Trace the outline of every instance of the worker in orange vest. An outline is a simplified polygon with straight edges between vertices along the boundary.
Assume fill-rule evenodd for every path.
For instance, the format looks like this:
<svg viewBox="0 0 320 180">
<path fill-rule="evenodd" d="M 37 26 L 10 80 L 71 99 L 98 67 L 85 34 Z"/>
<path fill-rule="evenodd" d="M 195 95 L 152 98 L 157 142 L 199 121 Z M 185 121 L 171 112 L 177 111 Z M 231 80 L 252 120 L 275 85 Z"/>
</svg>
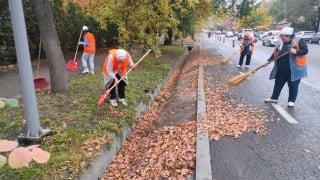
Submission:
<svg viewBox="0 0 320 180">
<path fill-rule="evenodd" d="M 274 62 L 274 66 L 272 70 L 270 75 L 270 79 L 275 79 L 274 89 L 271 97 L 264 100 L 267 103 L 277 103 L 282 90 L 285 84 L 287 83 L 289 88 L 288 107 L 294 107 L 298 95 L 299 87 L 302 78 L 306 78 L 308 76 L 307 67 L 307 61 L 308 47 L 303 38 L 295 37 L 294 29 L 290 27 L 286 27 L 281 30 L 280 35 L 281 41 L 279 41 L 274 50 L 274 51 L 264 66 L 268 66 L 272 62 L 275 57 L 283 56 Z"/>
<path fill-rule="evenodd" d="M 109 55 L 105 58 L 105 63 L 104 61 L 103 69 L 104 83 L 106 90 L 110 88 L 114 85 L 114 83 L 117 85 L 119 100 L 123 105 L 127 106 L 128 104 L 125 98 L 125 87 L 126 87 L 128 83 L 128 79 L 126 76 L 127 70 L 129 67 L 134 68 L 136 66 L 133 61 L 129 53 L 126 51 L 122 49 L 113 49 L 109 51 Z M 111 90 L 110 95 L 110 102 L 112 106 L 117 107 L 118 105 L 116 99 L 117 97 L 116 90 L 115 88 Z M 121 77 L 124 77 L 124 80 L 120 81 Z"/>
<path fill-rule="evenodd" d="M 237 67 L 242 67 L 243 62 L 244 60 L 245 55 L 246 57 L 246 68 L 249 68 L 250 66 L 251 61 L 251 57 L 254 52 L 254 42 L 255 42 L 254 38 L 249 32 L 245 32 L 244 35 L 243 39 L 241 41 L 241 45 L 240 56 L 239 65 L 238 63 Z"/>
<path fill-rule="evenodd" d="M 82 57 L 82 62 L 83 68 L 84 68 L 82 72 L 83 74 L 87 73 L 91 72 L 90 73 L 94 74 L 94 58 L 96 50 L 96 42 L 93 33 L 89 32 L 89 28 L 87 26 L 83 26 L 82 29 L 84 35 L 83 37 L 84 41 L 83 42 L 79 42 L 79 45 L 83 45 L 84 47 L 84 51 Z M 87 60 L 89 59 L 90 71 L 87 64 Z"/>
</svg>

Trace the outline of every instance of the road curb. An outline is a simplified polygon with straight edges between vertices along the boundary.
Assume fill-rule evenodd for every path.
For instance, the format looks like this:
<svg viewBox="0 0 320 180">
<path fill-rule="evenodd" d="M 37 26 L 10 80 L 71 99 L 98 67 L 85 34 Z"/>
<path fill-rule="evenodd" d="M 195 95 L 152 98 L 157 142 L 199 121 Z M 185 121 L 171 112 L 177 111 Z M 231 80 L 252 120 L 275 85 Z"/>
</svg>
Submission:
<svg viewBox="0 0 320 180">
<path fill-rule="evenodd" d="M 199 65 L 198 80 L 197 101 L 197 132 L 196 153 L 196 170 L 195 174 L 196 180 L 211 180 L 212 178 L 211 165 L 211 159 L 210 154 L 209 143 L 208 132 L 206 128 L 201 127 L 201 125 L 206 124 L 207 124 L 207 117 L 206 110 L 205 95 L 204 90 L 203 67 L 201 63 L 201 59 L 199 57 Z"/>
</svg>

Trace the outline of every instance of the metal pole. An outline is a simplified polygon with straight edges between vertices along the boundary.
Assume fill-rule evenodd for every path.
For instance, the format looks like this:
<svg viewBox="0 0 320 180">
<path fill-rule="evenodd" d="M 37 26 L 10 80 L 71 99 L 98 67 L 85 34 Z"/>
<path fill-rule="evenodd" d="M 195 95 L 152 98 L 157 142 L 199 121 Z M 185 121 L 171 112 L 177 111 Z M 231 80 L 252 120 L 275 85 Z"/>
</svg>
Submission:
<svg viewBox="0 0 320 180">
<path fill-rule="evenodd" d="M 27 121 L 27 130 L 26 137 L 38 137 L 41 131 L 38 113 L 37 103 L 34 86 L 32 70 L 31 62 L 30 57 L 27 37 L 26 28 L 23 11 L 22 0 L 9 0 L 9 8 L 11 17 L 12 25 L 14 36 L 15 45 L 17 57 L 21 84 L 24 104 L 24 108 Z"/>
</svg>

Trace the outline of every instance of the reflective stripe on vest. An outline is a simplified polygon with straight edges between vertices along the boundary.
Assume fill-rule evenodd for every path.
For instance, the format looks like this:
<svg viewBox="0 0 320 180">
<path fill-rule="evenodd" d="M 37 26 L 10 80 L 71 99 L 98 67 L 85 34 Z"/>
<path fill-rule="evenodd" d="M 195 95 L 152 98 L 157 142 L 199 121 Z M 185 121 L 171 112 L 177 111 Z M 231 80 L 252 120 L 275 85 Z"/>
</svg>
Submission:
<svg viewBox="0 0 320 180">
<path fill-rule="evenodd" d="M 296 62 L 297 66 L 303 67 L 302 66 L 306 65 L 307 61 L 307 59 L 306 55 L 296 55 Z M 300 45 L 298 40 L 295 40 L 295 46 L 297 51 L 301 50 L 300 49 Z"/>
<path fill-rule="evenodd" d="M 107 67 L 110 54 L 112 56 L 113 64 L 113 72 L 119 71 L 121 75 L 125 75 L 127 72 L 127 68 L 129 67 L 130 63 L 129 55 L 127 51 L 127 57 L 122 63 L 120 69 L 119 68 L 119 62 L 117 58 L 116 57 L 116 53 L 118 49 L 113 49 L 109 51 L 109 55 L 106 58 L 104 63 L 103 70 L 104 74 L 108 75 Z"/>
<path fill-rule="evenodd" d="M 85 34 L 85 38 L 87 39 L 88 43 L 88 45 L 84 46 L 84 52 L 87 53 L 91 54 L 96 52 L 96 48 L 94 35 L 91 33 L 89 32 Z"/>
</svg>

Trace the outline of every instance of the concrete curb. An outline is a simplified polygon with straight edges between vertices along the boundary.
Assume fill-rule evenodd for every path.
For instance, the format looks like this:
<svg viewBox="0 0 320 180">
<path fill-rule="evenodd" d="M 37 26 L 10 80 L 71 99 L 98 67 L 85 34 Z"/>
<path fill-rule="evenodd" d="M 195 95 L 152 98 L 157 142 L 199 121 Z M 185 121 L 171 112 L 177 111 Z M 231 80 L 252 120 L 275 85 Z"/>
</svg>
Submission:
<svg viewBox="0 0 320 180">
<path fill-rule="evenodd" d="M 131 127 L 129 126 L 122 129 L 120 134 L 115 134 L 114 132 L 111 136 L 112 138 L 112 142 L 108 145 L 103 148 L 100 156 L 98 156 L 89 169 L 77 179 L 84 180 L 93 180 L 100 179 L 101 177 L 112 161 L 114 155 L 117 154 L 128 135 L 131 133 Z M 154 99 L 158 94 L 165 83 L 166 83 L 176 67 L 181 63 L 187 53 L 187 50 L 171 68 L 167 75 L 163 80 L 157 87 L 151 95 L 151 99 L 146 103 L 142 102 L 141 101 L 137 107 L 137 112 L 136 117 L 138 118 L 142 112 L 144 112 L 148 110 Z"/>
<path fill-rule="evenodd" d="M 206 124 L 207 122 L 206 105 L 205 100 L 203 72 L 203 67 L 201 63 L 201 59 L 199 59 L 198 85 L 197 106 L 197 132 L 196 153 L 196 180 L 212 180 L 211 161 L 209 145 L 209 141 L 207 129 L 203 128 L 200 128 L 201 124 Z M 200 46 L 200 51 L 201 49 L 201 44 Z"/>
</svg>

